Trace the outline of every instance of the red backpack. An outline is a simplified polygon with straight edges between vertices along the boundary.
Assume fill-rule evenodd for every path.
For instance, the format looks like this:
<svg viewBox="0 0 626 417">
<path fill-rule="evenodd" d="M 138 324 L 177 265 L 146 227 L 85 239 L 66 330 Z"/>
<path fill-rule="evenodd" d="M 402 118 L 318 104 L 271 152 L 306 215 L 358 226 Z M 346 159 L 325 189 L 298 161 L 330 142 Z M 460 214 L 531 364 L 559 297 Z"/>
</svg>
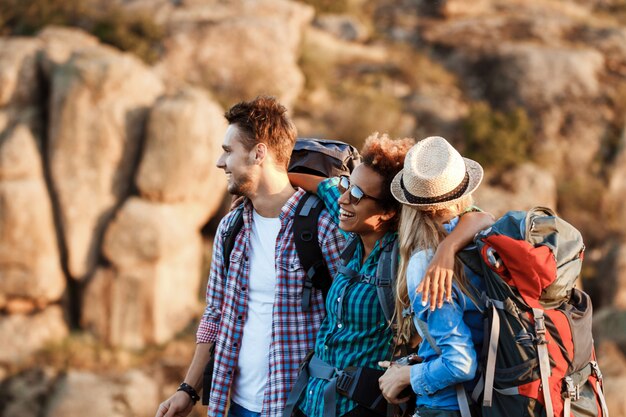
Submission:
<svg viewBox="0 0 626 417">
<path fill-rule="evenodd" d="M 589 295 L 573 287 L 581 269 L 584 247 L 581 235 L 575 228 L 555 215 L 552 210 L 538 207 L 526 212 L 509 212 L 488 229 L 478 234 L 475 239 L 476 248 L 462 252 L 459 256 L 470 269 L 484 277 L 486 289 L 483 299 L 487 324 L 481 362 L 481 379 L 472 396 L 485 417 L 556 417 L 609 416 L 602 389 L 602 377 L 596 361 L 591 328 L 592 307 Z"/>
</svg>

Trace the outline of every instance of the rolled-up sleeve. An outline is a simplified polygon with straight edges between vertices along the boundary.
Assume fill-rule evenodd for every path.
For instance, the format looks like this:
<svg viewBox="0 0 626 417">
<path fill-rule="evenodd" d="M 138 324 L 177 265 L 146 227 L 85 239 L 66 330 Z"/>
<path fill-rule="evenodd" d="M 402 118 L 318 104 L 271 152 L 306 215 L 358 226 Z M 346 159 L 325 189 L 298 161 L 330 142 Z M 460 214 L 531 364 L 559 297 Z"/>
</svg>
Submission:
<svg viewBox="0 0 626 417">
<path fill-rule="evenodd" d="M 206 307 L 198 327 L 196 334 L 196 343 L 214 343 L 218 333 L 221 316 L 222 304 L 224 297 L 224 284 L 225 278 L 223 248 L 223 242 L 222 240 L 223 232 L 229 223 L 230 216 L 226 216 L 222 220 L 219 225 L 216 232 L 213 247 L 211 266 L 207 284 L 206 297 Z"/>
</svg>

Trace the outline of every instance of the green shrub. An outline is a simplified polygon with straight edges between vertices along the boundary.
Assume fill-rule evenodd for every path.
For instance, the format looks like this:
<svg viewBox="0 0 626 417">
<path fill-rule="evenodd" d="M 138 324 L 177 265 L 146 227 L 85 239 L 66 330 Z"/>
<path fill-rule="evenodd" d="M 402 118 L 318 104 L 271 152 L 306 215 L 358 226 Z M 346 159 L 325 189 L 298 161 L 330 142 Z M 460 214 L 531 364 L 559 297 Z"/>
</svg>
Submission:
<svg viewBox="0 0 626 417">
<path fill-rule="evenodd" d="M 508 112 L 495 111 L 486 102 L 480 102 L 472 105 L 469 113 L 462 124 L 465 137 L 465 153 L 468 157 L 479 161 L 483 166 L 498 170 L 517 165 L 529 159 L 532 127 L 529 119 L 524 109 L 518 108 Z"/>
<path fill-rule="evenodd" d="M 0 35 L 6 36 L 13 35 L 32 36 L 48 25 L 53 25 L 77 27 L 91 33 L 103 42 L 114 46 L 124 51 L 133 53 L 148 63 L 154 63 L 159 57 L 160 45 L 165 33 L 162 27 L 152 20 L 151 16 L 136 13 L 132 14 L 126 12 L 117 6 L 107 6 L 97 7 L 92 2 L 81 0 L 0 0 Z"/>
</svg>

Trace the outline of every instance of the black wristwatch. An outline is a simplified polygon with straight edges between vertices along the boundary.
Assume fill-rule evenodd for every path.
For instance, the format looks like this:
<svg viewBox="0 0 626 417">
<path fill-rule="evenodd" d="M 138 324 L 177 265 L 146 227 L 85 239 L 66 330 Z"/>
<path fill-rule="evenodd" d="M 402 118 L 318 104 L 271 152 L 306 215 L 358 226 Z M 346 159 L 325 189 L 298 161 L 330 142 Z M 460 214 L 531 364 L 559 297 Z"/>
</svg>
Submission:
<svg viewBox="0 0 626 417">
<path fill-rule="evenodd" d="M 177 390 L 178 391 L 182 391 L 189 395 L 189 396 L 193 403 L 194 406 L 200 398 L 198 394 L 194 388 L 190 385 L 184 382 L 182 383 L 181 383 Z"/>
</svg>

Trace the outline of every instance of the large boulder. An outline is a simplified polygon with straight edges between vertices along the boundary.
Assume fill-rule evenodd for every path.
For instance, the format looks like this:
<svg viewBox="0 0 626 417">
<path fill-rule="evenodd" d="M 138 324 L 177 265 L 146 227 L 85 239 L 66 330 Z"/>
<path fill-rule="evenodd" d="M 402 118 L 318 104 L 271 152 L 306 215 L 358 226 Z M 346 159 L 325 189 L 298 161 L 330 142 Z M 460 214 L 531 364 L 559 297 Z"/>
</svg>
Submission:
<svg viewBox="0 0 626 417">
<path fill-rule="evenodd" d="M 585 42 L 591 47 L 595 48 L 603 53 L 606 61 L 606 66 L 611 72 L 622 75 L 626 74 L 626 30 L 623 26 L 609 27 L 603 27 L 587 26 L 573 33 L 577 35 L 574 40 Z"/>
<path fill-rule="evenodd" d="M 48 26 L 41 31 L 37 36 L 42 45 L 41 66 L 46 77 L 50 78 L 55 66 L 65 63 L 71 57 L 72 53 L 81 49 L 94 47 L 100 44 L 98 39 L 84 31 L 76 28 L 53 26 Z"/>
<path fill-rule="evenodd" d="M 602 305 L 611 306 L 626 311 L 626 240 L 608 241 L 603 249 L 604 251 L 604 256 L 600 265 L 600 274 L 601 280 L 598 284 Z M 623 347 L 626 347 L 626 339 Z"/>
<path fill-rule="evenodd" d="M 0 345 L 0 363 L 19 364 L 28 359 L 30 355 L 51 343 L 59 342 L 69 334 L 68 326 L 65 322 L 62 310 L 58 305 L 52 305 L 40 312 L 28 315 L 24 314 L 0 315 L 0 335 L 3 335 L 3 341 Z"/>
<path fill-rule="evenodd" d="M 199 230 L 202 225 L 197 212 L 204 209 L 200 206 L 180 204 L 159 204 L 136 198 L 129 198 L 109 227 L 104 239 L 103 252 L 113 267 L 98 269 L 85 294 L 82 324 L 108 344 L 137 349 L 153 343 L 164 343 L 181 330 L 199 313 L 198 291 L 202 261 L 202 243 Z"/>
<path fill-rule="evenodd" d="M 96 47 L 75 52 L 66 63 L 55 67 L 52 74 L 51 89 L 48 158 L 55 196 L 58 200 L 61 224 L 67 252 L 68 270 L 73 278 L 80 279 L 92 272 L 97 260 L 99 243 L 105 226 L 130 190 L 142 139 L 149 108 L 163 90 L 162 82 L 144 65 L 131 55 L 119 53 L 106 48 Z"/>
<path fill-rule="evenodd" d="M 536 109 L 548 104 L 578 99 L 592 98 L 599 94 L 600 88 L 599 76 L 604 67 L 604 56 L 594 49 L 582 48 L 542 46 L 536 44 L 507 42 L 499 45 L 492 55 L 485 55 L 483 65 L 488 69 L 489 75 L 487 89 L 490 96 L 497 100 Z"/>
<path fill-rule="evenodd" d="M 13 299 L 31 299 L 38 308 L 59 300 L 65 288 L 65 279 L 61 266 L 51 202 L 43 174 L 41 156 L 35 139 L 30 129 L 22 124 L 0 134 L 0 291 L 9 302 Z"/>
<path fill-rule="evenodd" d="M 297 64 L 299 46 L 302 30 L 313 18 L 313 8 L 298 3 L 281 0 L 264 0 L 260 1 L 238 0 L 226 4 L 214 0 L 178 10 L 171 16 L 169 24 L 173 35 L 165 41 L 163 58 L 156 68 L 176 84 L 181 80 L 202 86 L 215 93 L 222 102 L 229 103 L 263 94 L 276 95 L 282 103 L 289 107 L 293 105 L 304 84 L 304 78 Z"/>
<path fill-rule="evenodd" d="M 497 217 L 502 215 L 510 210 L 527 210 L 535 206 L 543 206 L 556 209 L 557 197 L 556 182 L 553 176 L 547 171 L 531 163 L 525 163 L 502 174 L 496 181 L 488 175 L 474 194 L 477 204 Z M 495 181 L 499 185 L 489 185 Z"/>
<path fill-rule="evenodd" d="M 169 203 L 192 203 L 201 204 L 204 208 L 199 221 L 205 221 L 215 212 L 221 201 L 227 185 L 222 170 L 216 167 L 216 161 L 222 151 L 221 145 L 226 126 L 222 108 L 208 97 L 202 90 L 186 89 L 176 94 L 159 99 L 150 113 L 144 151 L 137 175 L 136 182 L 141 196 L 147 200 Z"/>
<path fill-rule="evenodd" d="M 621 140 L 622 146 L 622 150 L 614 162 L 612 172 L 610 176 L 608 189 L 604 200 L 607 212 L 613 220 L 614 224 L 618 225 L 623 236 L 626 236 L 626 211 L 624 207 L 623 199 L 626 194 L 626 131 L 625 129 Z"/>
<path fill-rule="evenodd" d="M 139 370 L 132 370 L 120 375 L 101 375 L 88 372 L 71 370 L 56 383 L 52 392 L 46 409 L 42 415 L 46 417 L 77 417 L 81 416 L 102 417 L 146 417 L 154 415 L 159 400 L 156 382 Z"/>
<path fill-rule="evenodd" d="M 0 38 L 0 108 L 9 104 L 20 105 L 32 105 L 37 103 L 41 89 L 37 72 L 37 52 L 41 47 L 41 43 L 35 38 Z"/>
<path fill-rule="evenodd" d="M 37 416 L 41 416 L 45 408 L 46 402 L 58 375 L 58 371 L 51 368 L 33 368 L 12 376 L 1 382 L 0 389 L 0 417 L 22 416 L 26 417 Z"/>
</svg>

